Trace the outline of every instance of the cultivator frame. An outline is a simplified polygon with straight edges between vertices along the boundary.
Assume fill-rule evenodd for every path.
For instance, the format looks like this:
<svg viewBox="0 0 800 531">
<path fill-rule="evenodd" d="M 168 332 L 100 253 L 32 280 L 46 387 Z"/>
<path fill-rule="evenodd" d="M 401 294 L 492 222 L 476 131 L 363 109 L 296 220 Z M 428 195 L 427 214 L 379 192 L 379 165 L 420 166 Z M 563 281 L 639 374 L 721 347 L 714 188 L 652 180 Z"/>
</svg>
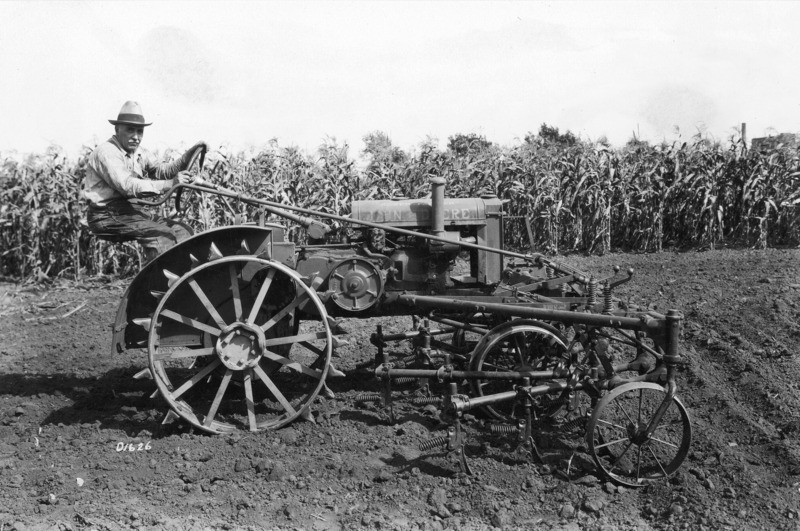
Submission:
<svg viewBox="0 0 800 531">
<path fill-rule="evenodd" d="M 431 179 L 431 199 L 354 203 L 350 218 L 252 198 L 202 182 L 177 187 L 151 206 L 163 204 L 172 192 L 189 190 L 218 195 L 230 208 L 229 199 L 260 208 L 260 222 L 204 231 L 160 255 L 140 272 L 123 295 L 114 327 L 114 349 L 147 348 L 151 375 L 171 412 L 195 427 L 213 433 L 281 428 L 299 417 L 314 421 L 312 407 L 318 395 L 333 396 L 326 381 L 343 374 L 331 362 L 343 331 L 339 317 L 412 315 L 416 324 L 410 331 L 386 335 L 379 326 L 371 341 L 377 347 L 375 375 L 382 383 L 383 393 L 358 400 L 381 402 L 388 420 L 395 421 L 393 387 L 406 380 L 446 385 L 441 399 L 417 395 L 416 400 L 438 401 L 449 433 L 421 445 L 425 450 L 441 447 L 457 455 L 464 471 L 469 472 L 463 414 L 479 409 L 498 423 L 494 431 L 516 433 L 518 445 L 541 457 L 535 439 L 543 425 L 585 429 L 587 448 L 598 468 L 613 481 L 636 487 L 669 476 L 683 463 L 691 443 L 691 425 L 685 408 L 677 397 L 676 370 L 681 361 L 679 337 L 683 316 L 676 309 L 663 314 L 626 307 L 612 295 L 615 287 L 632 279 L 632 270 L 602 280 L 538 254 L 523 254 L 502 250 L 502 202 L 493 196 L 465 200 L 444 199 L 444 179 Z M 309 243 L 300 246 L 286 240 L 282 224 L 263 222 L 267 213 L 306 228 Z M 413 360 L 405 367 L 391 361 L 390 344 L 409 340 L 414 344 Z M 357 237 L 333 237 L 331 228 L 319 219 L 336 221 Z M 452 275 L 453 265 L 464 257 L 470 274 Z"/>
</svg>

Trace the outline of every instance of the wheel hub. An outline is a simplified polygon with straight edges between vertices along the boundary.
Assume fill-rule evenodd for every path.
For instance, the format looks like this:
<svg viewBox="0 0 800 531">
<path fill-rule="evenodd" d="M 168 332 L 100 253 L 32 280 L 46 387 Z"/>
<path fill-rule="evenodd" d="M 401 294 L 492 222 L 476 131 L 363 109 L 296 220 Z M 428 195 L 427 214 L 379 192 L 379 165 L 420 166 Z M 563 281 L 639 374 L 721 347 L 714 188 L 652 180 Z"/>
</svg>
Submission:
<svg viewBox="0 0 800 531">
<path fill-rule="evenodd" d="M 257 365 L 265 349 L 265 337 L 260 328 L 244 323 L 234 323 L 223 330 L 216 343 L 216 351 L 222 363 L 228 368 L 234 370 L 243 370 Z"/>
<path fill-rule="evenodd" d="M 627 427 L 627 434 L 630 441 L 634 444 L 641 446 L 647 442 L 650 438 L 647 434 L 647 424 L 642 422 L 635 424 L 630 422 Z"/>
</svg>

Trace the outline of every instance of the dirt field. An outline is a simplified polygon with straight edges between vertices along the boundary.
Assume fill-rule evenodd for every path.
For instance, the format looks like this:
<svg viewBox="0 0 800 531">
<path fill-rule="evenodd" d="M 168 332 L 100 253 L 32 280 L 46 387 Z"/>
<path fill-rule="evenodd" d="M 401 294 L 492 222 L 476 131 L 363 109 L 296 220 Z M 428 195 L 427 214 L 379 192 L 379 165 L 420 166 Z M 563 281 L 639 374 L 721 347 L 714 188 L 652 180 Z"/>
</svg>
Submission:
<svg viewBox="0 0 800 531">
<path fill-rule="evenodd" d="M 469 419 L 469 452 L 473 476 L 462 475 L 455 464 L 437 452 L 419 452 L 418 444 L 442 433 L 430 408 L 400 405 L 396 425 L 384 424 L 378 407 L 357 405 L 355 395 L 378 388 L 376 382 L 355 369 L 375 355 L 369 342 L 376 320 L 349 320 L 350 342 L 337 364 L 349 377 L 332 385 L 337 399 L 319 400 L 316 424 L 301 421 L 276 432 L 215 437 L 192 431 L 180 423 L 160 424 L 167 409 L 161 397 L 149 398 L 155 387 L 152 381 L 131 379 L 147 363 L 144 352 L 110 355 L 110 325 L 126 281 L 69 283 L 46 287 L 0 286 L 0 530 L 61 529 L 592 529 L 800 529 L 800 369 L 795 345 L 800 335 L 800 250 L 725 251 L 682 254 L 610 255 L 599 258 L 568 257 L 564 261 L 587 271 L 608 272 L 614 264 L 634 267 L 637 276 L 617 294 L 662 311 L 673 307 L 684 311 L 683 353 L 689 361 L 679 375 L 679 395 L 691 413 L 695 441 L 683 468 L 670 481 L 641 489 L 620 488 L 600 478 L 576 441 L 553 441 L 543 466 L 522 461 L 505 443 L 476 431 L 481 418 Z M 386 333 L 410 327 L 410 318 L 384 322 Z"/>
</svg>

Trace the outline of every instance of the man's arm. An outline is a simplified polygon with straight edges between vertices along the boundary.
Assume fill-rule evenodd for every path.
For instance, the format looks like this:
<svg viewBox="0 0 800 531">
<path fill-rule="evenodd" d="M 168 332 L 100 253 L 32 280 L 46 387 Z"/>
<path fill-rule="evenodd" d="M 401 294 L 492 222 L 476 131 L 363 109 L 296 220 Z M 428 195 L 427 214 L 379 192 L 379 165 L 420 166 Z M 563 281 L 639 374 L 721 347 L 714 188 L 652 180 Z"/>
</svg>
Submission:
<svg viewBox="0 0 800 531">
<path fill-rule="evenodd" d="M 155 181 L 141 178 L 135 173 L 127 168 L 122 153 L 117 150 L 108 150 L 98 152 L 92 168 L 110 186 L 125 197 L 140 197 L 146 194 L 156 194 L 167 190 L 173 186 L 173 181 Z"/>
<path fill-rule="evenodd" d="M 207 149 L 206 142 L 200 141 L 186 151 L 178 160 L 168 163 L 158 163 L 152 160 L 148 153 L 144 157 L 144 172 L 153 179 L 163 180 L 164 179 L 173 179 L 182 171 L 187 170 L 188 166 L 196 152 L 201 149 Z"/>
</svg>

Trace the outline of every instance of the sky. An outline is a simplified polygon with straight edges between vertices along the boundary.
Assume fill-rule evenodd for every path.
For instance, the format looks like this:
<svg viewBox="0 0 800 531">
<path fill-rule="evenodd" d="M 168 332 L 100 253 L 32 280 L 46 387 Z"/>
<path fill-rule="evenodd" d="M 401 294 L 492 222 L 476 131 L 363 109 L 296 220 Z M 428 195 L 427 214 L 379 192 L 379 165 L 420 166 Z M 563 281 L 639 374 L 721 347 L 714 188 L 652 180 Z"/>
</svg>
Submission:
<svg viewBox="0 0 800 531">
<path fill-rule="evenodd" d="M 748 138 L 800 130 L 800 86 L 795 50 L 800 49 L 800 2 L 592 2 L 364 1 L 190 1 L 166 1 L 0 1 L 0 154 L 40 152 L 54 144 L 73 154 L 113 135 L 113 120 L 125 100 L 138 100 L 149 123 L 142 145 L 155 150 L 187 147 L 199 140 L 234 151 L 257 149 L 272 140 L 311 152 L 330 139 L 349 144 L 352 156 L 363 150 L 363 136 L 374 131 L 386 132 L 395 146 L 411 151 L 431 137 L 444 146 L 451 135 L 475 133 L 503 146 L 514 146 L 544 123 L 593 141 L 603 137 L 620 146 L 633 137 L 654 142 L 688 139 L 699 132 L 725 142 L 746 122 Z"/>
</svg>

